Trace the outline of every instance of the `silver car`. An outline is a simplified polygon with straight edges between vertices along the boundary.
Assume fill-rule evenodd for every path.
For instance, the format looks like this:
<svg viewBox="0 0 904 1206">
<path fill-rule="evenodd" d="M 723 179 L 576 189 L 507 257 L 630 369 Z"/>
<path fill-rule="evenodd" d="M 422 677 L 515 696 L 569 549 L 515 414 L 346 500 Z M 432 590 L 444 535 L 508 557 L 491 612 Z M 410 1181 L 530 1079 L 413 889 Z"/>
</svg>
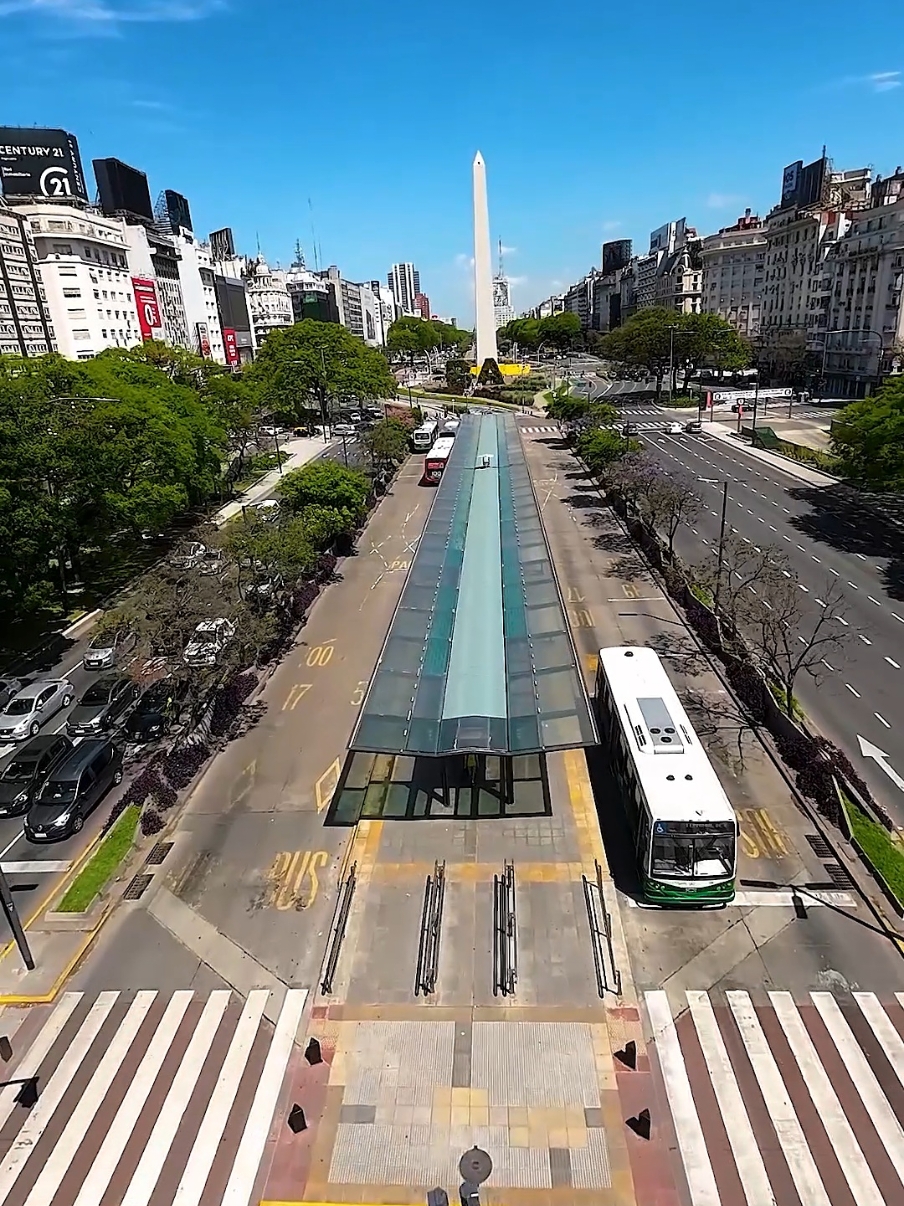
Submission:
<svg viewBox="0 0 904 1206">
<path fill-rule="evenodd" d="M 67 680 L 42 680 L 25 686 L 9 701 L 0 715 L 0 741 L 19 741 L 37 735 L 43 725 L 60 710 L 69 706 L 74 698 L 74 686 Z"/>
<path fill-rule="evenodd" d="M 137 643 L 137 635 L 129 630 L 111 630 L 93 637 L 83 657 L 83 665 L 86 670 L 98 670 L 111 668 L 123 657 L 134 650 Z"/>
</svg>

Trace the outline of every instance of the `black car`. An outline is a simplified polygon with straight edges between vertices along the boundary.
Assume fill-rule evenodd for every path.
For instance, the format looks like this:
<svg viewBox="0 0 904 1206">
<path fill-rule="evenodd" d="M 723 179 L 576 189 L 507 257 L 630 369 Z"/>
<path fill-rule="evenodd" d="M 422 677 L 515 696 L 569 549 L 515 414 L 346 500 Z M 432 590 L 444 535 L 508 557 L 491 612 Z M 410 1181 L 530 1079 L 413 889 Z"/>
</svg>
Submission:
<svg viewBox="0 0 904 1206">
<path fill-rule="evenodd" d="M 75 746 L 52 770 L 41 787 L 24 823 L 24 832 L 27 840 L 36 843 L 56 841 L 79 832 L 87 815 L 94 809 L 110 788 L 122 781 L 122 751 L 108 739 L 90 738 Z"/>
<path fill-rule="evenodd" d="M 31 805 L 35 795 L 55 765 L 73 749 L 73 743 L 67 736 L 59 734 L 40 735 L 19 749 L 0 775 L 0 816 L 14 816 L 24 814 Z"/>
<path fill-rule="evenodd" d="M 19 691 L 22 685 L 18 679 L 10 676 L 4 676 L 0 678 L 0 708 L 4 708 L 8 701 L 14 697 Z"/>
<path fill-rule="evenodd" d="M 66 731 L 71 736 L 90 736 L 100 734 L 109 729 L 125 712 L 138 696 L 140 689 L 137 683 L 124 675 L 113 673 L 103 675 L 83 693 L 67 720 Z"/>
<path fill-rule="evenodd" d="M 172 683 L 166 680 L 161 680 L 150 685 L 141 696 L 136 706 L 129 715 L 124 727 L 124 734 L 131 741 L 142 743 L 157 739 L 163 735 L 172 723 L 178 711 L 178 702 L 174 696 L 174 688 Z"/>
</svg>

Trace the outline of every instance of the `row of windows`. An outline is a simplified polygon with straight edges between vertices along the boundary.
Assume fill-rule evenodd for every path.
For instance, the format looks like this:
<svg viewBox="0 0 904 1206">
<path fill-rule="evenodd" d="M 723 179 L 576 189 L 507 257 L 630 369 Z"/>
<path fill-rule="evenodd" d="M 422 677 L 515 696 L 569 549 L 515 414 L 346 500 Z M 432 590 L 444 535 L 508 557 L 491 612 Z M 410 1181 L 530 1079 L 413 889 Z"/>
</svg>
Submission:
<svg viewBox="0 0 904 1206">
<path fill-rule="evenodd" d="M 83 245 L 82 250 L 83 258 L 91 260 L 96 258 L 98 262 L 116 265 L 125 269 L 127 265 L 125 256 L 115 251 L 111 253 L 106 248 L 98 249 L 93 253 L 91 246 Z M 72 244 L 64 243 L 55 243 L 51 246 L 55 255 L 73 255 Z"/>
</svg>

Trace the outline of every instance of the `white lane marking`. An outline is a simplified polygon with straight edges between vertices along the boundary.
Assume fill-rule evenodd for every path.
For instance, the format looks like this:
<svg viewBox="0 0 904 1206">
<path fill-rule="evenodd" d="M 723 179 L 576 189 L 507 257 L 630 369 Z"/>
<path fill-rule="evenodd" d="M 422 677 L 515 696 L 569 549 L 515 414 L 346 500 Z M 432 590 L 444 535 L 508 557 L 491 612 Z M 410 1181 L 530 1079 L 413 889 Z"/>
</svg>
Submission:
<svg viewBox="0 0 904 1206">
<path fill-rule="evenodd" d="M 856 584 L 851 581 L 847 581 L 847 585 L 854 589 L 859 589 L 859 588 Z"/>
<path fill-rule="evenodd" d="M 826 602 L 818 598 L 815 598 L 816 603 L 822 607 L 826 607 L 827 606 Z"/>
<path fill-rule="evenodd" d="M 87 1087 L 82 1093 L 62 1133 L 55 1143 L 26 1201 L 25 1206 L 41 1206 L 52 1201 L 88 1129 L 92 1122 L 157 995 L 156 990 L 144 990 L 137 993 L 121 1025 L 117 1030 L 98 1065 Z"/>
<path fill-rule="evenodd" d="M 857 1202 L 869 1206 L 883 1206 L 884 1201 L 844 1111 L 812 1041 L 789 992 L 769 992 L 769 998 L 822 1124 L 825 1128 L 835 1155 L 851 1190 L 857 1193 Z"/>
<path fill-rule="evenodd" d="M 829 572 L 836 576 L 840 576 L 838 571 L 830 567 L 829 568 Z"/>
<path fill-rule="evenodd" d="M 50 1123 L 54 1112 L 68 1089 L 120 994 L 116 991 L 101 992 L 77 1033 L 73 1038 L 55 1071 L 43 1088 L 37 1101 L 8 1151 L 0 1169 L 0 1201 L 5 1201 L 19 1176 L 21 1170 Z"/>
<path fill-rule="evenodd" d="M 806 585 L 799 583 L 798 584 L 798 588 L 805 592 L 805 593 L 809 593 L 809 589 Z"/>
<path fill-rule="evenodd" d="M 797 547 L 799 551 L 804 552 L 806 552 L 805 551 L 804 547 L 798 544 Z"/>
<path fill-rule="evenodd" d="M 892 1069 L 900 1082 L 904 1086 L 904 1042 L 889 1019 L 873 993 L 853 992 L 853 996 L 870 1025 Z M 904 1008 L 904 994 L 896 993 L 896 1000 Z"/>
<path fill-rule="evenodd" d="M 782 507 L 783 512 L 787 514 L 790 514 L 790 512 L 788 508 L 784 507 Z"/>
<path fill-rule="evenodd" d="M 291 1054 L 308 993 L 306 989 L 287 991 L 273 1036 L 223 1198 L 220 1206 L 248 1206 L 258 1173 L 288 1061 Z"/>
<path fill-rule="evenodd" d="M 862 560 L 866 561 L 866 556 L 861 553 L 856 553 L 855 555 Z"/>
<path fill-rule="evenodd" d="M 16 1068 L 16 1080 L 0 1088 L 0 1128 L 4 1125 L 16 1106 L 16 1099 L 21 1087 L 21 1082 L 31 1079 L 37 1075 L 41 1065 L 84 995 L 82 992 L 66 992 Z"/>
<path fill-rule="evenodd" d="M 880 601 L 879 601 L 872 596 L 868 596 L 869 601 L 873 603 L 878 606 L 882 606 L 881 605 Z"/>
<path fill-rule="evenodd" d="M 790 538 L 788 535 L 784 534 L 783 535 L 783 539 L 789 542 L 790 542 Z"/>
<path fill-rule="evenodd" d="M 763 606 L 767 608 L 769 610 L 773 610 L 772 606 L 769 602 L 764 599 L 762 601 Z"/>
<path fill-rule="evenodd" d="M 904 1183 L 904 1133 L 861 1048 L 856 1041 L 832 993 L 811 992 L 811 997 L 877 1132 L 900 1180 Z M 875 994 L 853 993 L 863 1014 L 880 1044 L 884 1047 L 885 1026 L 890 1024 Z"/>
<path fill-rule="evenodd" d="M 833 618 L 846 627 L 849 626 L 848 621 L 840 615 Z"/>
<path fill-rule="evenodd" d="M 904 618 L 903 618 L 895 613 L 891 613 L 894 619 L 895 619 L 900 622 L 904 623 Z"/>
<path fill-rule="evenodd" d="M 846 688 L 857 698 L 861 698 L 860 693 L 855 690 L 849 683 L 845 683 Z"/>
<path fill-rule="evenodd" d="M 826 666 L 826 668 L 833 672 L 835 669 L 825 658 L 821 659 L 822 664 Z"/>
<path fill-rule="evenodd" d="M 791 579 L 791 574 L 789 571 L 783 570 L 782 571 L 783 575 L 787 578 Z"/>
<path fill-rule="evenodd" d="M 811 553 L 811 558 L 817 563 L 821 563 L 819 558 L 815 555 Z"/>
<path fill-rule="evenodd" d="M 24 830 L 21 830 L 12 840 L 0 853 L 0 861 L 24 835 Z"/>
<path fill-rule="evenodd" d="M 80 1190 L 74 1206 L 88 1206 L 100 1202 L 153 1086 L 164 1059 L 181 1024 L 186 1010 L 194 994 L 191 990 L 179 990 L 174 993 L 147 1050 Z"/>
<path fill-rule="evenodd" d="M 645 1001 L 653 1032 L 653 1037 L 673 1120 L 675 1120 L 677 1137 L 693 1206 L 720 1206 L 721 1200 L 707 1149 L 703 1131 L 697 1111 L 688 1075 L 667 997 L 664 991 L 645 993 Z"/>
<path fill-rule="evenodd" d="M 889 663 L 893 668 L 897 669 L 901 668 L 899 664 L 893 659 L 889 656 L 886 655 L 885 659 L 887 663 Z"/>
<path fill-rule="evenodd" d="M 874 715 L 886 728 L 890 729 L 891 727 L 890 723 L 885 720 L 878 712 L 874 712 Z"/>
<path fill-rule="evenodd" d="M 769 525 L 771 531 L 776 532 L 777 530 L 774 525 Z"/>
<path fill-rule="evenodd" d="M 726 995 L 753 1070 L 800 1200 L 811 1206 L 830 1206 L 830 1202 L 794 1107 L 754 1008 L 747 993 L 731 991 Z"/>
</svg>

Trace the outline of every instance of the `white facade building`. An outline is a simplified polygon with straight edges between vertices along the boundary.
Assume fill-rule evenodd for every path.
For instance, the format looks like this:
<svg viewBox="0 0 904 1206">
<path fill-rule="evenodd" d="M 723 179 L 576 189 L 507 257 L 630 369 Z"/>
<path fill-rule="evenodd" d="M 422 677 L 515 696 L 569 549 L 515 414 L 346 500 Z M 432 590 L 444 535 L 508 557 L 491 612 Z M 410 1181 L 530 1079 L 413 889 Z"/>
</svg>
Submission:
<svg viewBox="0 0 904 1206">
<path fill-rule="evenodd" d="M 404 315 L 421 316 L 415 300 L 417 296 L 421 291 L 419 273 L 412 262 L 404 262 L 394 264 L 389 271 L 387 278 L 387 283 L 395 299 L 396 303 Z"/>
<path fill-rule="evenodd" d="M 129 229 L 121 218 L 103 216 L 97 211 L 39 201 L 16 206 L 17 211 L 30 224 L 58 349 L 62 355 L 72 359 L 90 359 L 108 347 L 131 347 L 141 341 L 127 237 Z"/>
<path fill-rule="evenodd" d="M 271 269 L 263 257 L 248 261 L 245 277 L 246 296 L 254 334 L 255 346 L 259 349 L 270 331 L 294 325 L 293 306 L 287 283 L 287 274 L 277 269 Z"/>
<path fill-rule="evenodd" d="M 381 346 L 385 345 L 389 329 L 401 312 L 391 288 L 373 279 L 369 284 L 376 298 L 379 321 L 378 341 Z"/>
<path fill-rule="evenodd" d="M 767 242 L 764 223 L 748 209 L 735 225 L 703 239 L 701 251 L 703 267 L 703 310 L 718 315 L 730 323 L 740 334 L 753 339 L 759 334 L 764 285 L 765 263 Z"/>
<path fill-rule="evenodd" d="M 127 225 L 125 229 L 129 250 L 129 261 L 133 277 L 151 280 L 155 288 L 161 323 L 160 327 L 150 332 L 151 336 L 171 345 L 193 350 L 195 345 L 189 330 L 179 271 L 179 255 L 172 236 L 162 235 L 141 225 Z"/>
<path fill-rule="evenodd" d="M 52 320 L 47 305 L 45 292 L 29 221 L 0 200 L 0 355 L 40 356 L 57 350 Z"/>
<path fill-rule="evenodd" d="M 493 279 L 493 296 L 494 316 L 497 330 L 504 326 L 515 318 L 515 311 L 511 303 L 510 284 L 508 279 L 501 271 Z"/>
<path fill-rule="evenodd" d="M 213 270 L 209 247 L 198 242 L 191 231 L 183 229 L 173 238 L 180 257 L 178 267 L 187 325 L 193 348 L 198 354 L 224 365 L 226 360 L 218 311 Z"/>
<path fill-rule="evenodd" d="M 904 194 L 899 190 L 889 190 L 873 198 L 881 203 L 855 213 L 845 234 L 833 245 L 826 259 L 824 290 L 828 298 L 827 323 L 823 334 L 822 361 L 825 393 L 834 397 L 862 397 L 875 391 L 885 374 L 900 370 L 904 339 Z"/>
</svg>

